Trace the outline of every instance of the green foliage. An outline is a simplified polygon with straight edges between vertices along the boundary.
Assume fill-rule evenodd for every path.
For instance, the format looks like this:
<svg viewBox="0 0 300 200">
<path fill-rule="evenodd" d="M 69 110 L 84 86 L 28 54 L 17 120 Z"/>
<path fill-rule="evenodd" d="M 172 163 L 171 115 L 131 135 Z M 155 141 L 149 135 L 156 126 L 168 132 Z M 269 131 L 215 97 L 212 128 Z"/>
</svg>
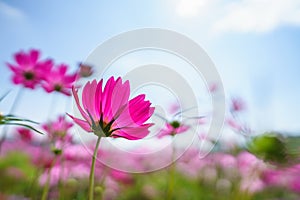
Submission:
<svg viewBox="0 0 300 200">
<path fill-rule="evenodd" d="M 282 138 L 278 135 L 274 133 L 267 133 L 256 137 L 252 139 L 248 146 L 249 151 L 254 154 L 266 161 L 280 163 L 286 163 L 287 161 L 287 157 L 285 144 L 283 138 Z"/>
<path fill-rule="evenodd" d="M 252 153 L 256 155 L 266 161 L 273 163 L 277 165 L 286 165 L 290 164 L 297 163 L 299 162 L 300 154 L 300 137 L 295 137 L 297 136 L 291 137 L 292 136 L 287 137 L 283 137 L 281 134 L 274 132 L 270 132 L 272 133 L 266 133 L 262 135 L 253 138 L 251 141 L 248 145 L 248 150 Z"/>
<path fill-rule="evenodd" d="M 32 181 L 37 174 L 37 168 L 31 163 L 30 158 L 26 155 L 19 152 L 10 152 L 4 157 L 0 157 L 0 189 L 1 193 L 12 194 L 29 194 L 29 190 L 36 189 L 37 186 Z"/>
<path fill-rule="evenodd" d="M 38 123 L 31 120 L 20 118 L 13 115 L 1 115 L 0 113 L 0 125 L 13 125 L 25 127 L 34 131 L 40 134 L 44 134 L 42 132 L 34 128 L 33 126 L 26 124 L 27 123 L 31 123 L 38 124 Z M 24 122 L 25 122 L 26 122 L 25 124 Z"/>
</svg>

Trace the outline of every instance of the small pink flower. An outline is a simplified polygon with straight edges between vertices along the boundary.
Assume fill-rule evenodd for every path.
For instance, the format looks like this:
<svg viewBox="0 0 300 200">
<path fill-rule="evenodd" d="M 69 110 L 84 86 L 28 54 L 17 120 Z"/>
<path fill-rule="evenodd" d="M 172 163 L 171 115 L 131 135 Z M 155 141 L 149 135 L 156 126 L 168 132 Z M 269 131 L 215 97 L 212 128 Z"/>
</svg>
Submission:
<svg viewBox="0 0 300 200">
<path fill-rule="evenodd" d="M 170 114 L 174 114 L 180 110 L 180 105 L 178 103 L 175 103 L 171 104 L 171 105 L 169 109 Z"/>
<path fill-rule="evenodd" d="M 237 121 L 232 118 L 227 118 L 225 122 L 229 127 L 236 131 L 242 131 L 243 128 L 242 127 Z"/>
<path fill-rule="evenodd" d="M 56 67 L 57 68 L 52 68 L 50 72 L 44 76 L 44 80 L 42 84 L 42 86 L 45 90 L 46 92 L 50 93 L 54 91 L 56 91 L 64 94 L 68 96 L 72 95 L 71 94 L 71 89 L 73 84 L 76 79 L 77 75 L 77 73 L 71 74 L 72 75 L 67 75 L 68 66 L 64 64 L 61 64 Z"/>
<path fill-rule="evenodd" d="M 283 177 L 284 172 L 280 170 L 268 169 L 264 171 L 262 175 L 262 178 L 266 184 L 274 186 L 277 186 L 283 183 L 284 181 L 284 175 Z"/>
<path fill-rule="evenodd" d="M 218 88 L 218 84 L 217 83 L 214 83 L 210 84 L 208 89 L 209 91 L 209 92 L 213 93 L 218 92 L 216 91 L 220 88 Z"/>
<path fill-rule="evenodd" d="M 12 70 L 13 74 L 12 80 L 14 84 L 21 84 L 25 87 L 27 88 L 34 89 L 35 88 L 37 84 L 39 84 L 42 78 L 43 74 L 47 74 L 51 67 L 52 67 L 53 63 L 51 60 L 45 60 L 41 61 L 39 60 L 40 52 L 40 51 L 32 49 L 28 53 L 22 52 L 24 51 L 17 52 L 14 56 L 16 63 L 17 64 L 13 64 L 7 63 L 8 67 Z"/>
<path fill-rule="evenodd" d="M 246 105 L 244 101 L 242 100 L 244 99 L 238 98 L 232 98 L 231 101 L 231 106 L 230 108 L 232 112 L 237 112 L 242 111 L 246 109 Z"/>
<path fill-rule="evenodd" d="M 69 116 L 82 128 L 88 132 L 93 132 L 99 136 L 114 137 L 122 137 L 131 140 L 135 140 L 143 138 L 147 136 L 149 132 L 148 128 L 153 125 L 150 123 L 144 123 L 150 118 L 153 113 L 154 109 L 149 101 L 145 101 L 145 95 L 139 95 L 129 101 L 130 89 L 128 80 L 123 83 L 121 77 L 115 80 L 112 76 L 107 82 L 103 90 L 102 85 L 104 80 L 102 79 L 98 82 L 95 80 L 86 84 L 83 89 L 82 96 L 82 107 L 79 101 L 77 90 L 73 87 L 73 94 L 78 108 L 84 120 L 76 118 L 70 115 Z"/>
<path fill-rule="evenodd" d="M 49 137 L 51 141 L 58 140 L 64 141 L 68 140 L 71 140 L 70 135 L 68 135 L 69 128 L 70 129 L 73 125 L 73 123 L 67 121 L 64 116 L 59 116 L 57 120 L 57 121 L 48 122 L 48 123 L 42 125 L 42 128 L 46 131 L 47 131 Z"/>
<path fill-rule="evenodd" d="M 110 176 L 115 180 L 119 182 L 125 183 L 126 184 L 130 184 L 134 181 L 132 176 L 128 173 L 123 172 L 118 170 L 112 169 L 110 172 Z"/>
<path fill-rule="evenodd" d="M 164 137 L 165 136 L 169 135 L 173 136 L 177 134 L 182 133 L 188 130 L 189 128 L 189 126 L 187 126 L 175 120 L 171 122 L 167 122 L 165 128 L 160 131 L 157 137 L 160 138 Z"/>
<path fill-rule="evenodd" d="M 90 77 L 93 73 L 93 71 L 92 66 L 86 64 L 80 63 L 79 66 L 79 73 L 80 77 L 85 77 L 83 78 L 87 77 Z"/>
<path fill-rule="evenodd" d="M 65 181 L 68 179 L 70 170 L 68 169 L 63 169 L 61 163 L 56 163 L 52 168 L 44 171 L 44 172 L 39 178 L 39 184 L 42 186 L 44 186 L 46 183 L 49 175 L 50 177 L 50 183 L 49 181 L 50 186 L 54 186 L 59 184 L 60 181 Z M 48 171 L 50 170 L 50 172 Z"/>
<path fill-rule="evenodd" d="M 19 128 L 18 127 L 17 132 L 22 141 L 27 142 L 31 142 L 33 137 L 33 134 L 31 130 L 26 128 Z"/>
</svg>

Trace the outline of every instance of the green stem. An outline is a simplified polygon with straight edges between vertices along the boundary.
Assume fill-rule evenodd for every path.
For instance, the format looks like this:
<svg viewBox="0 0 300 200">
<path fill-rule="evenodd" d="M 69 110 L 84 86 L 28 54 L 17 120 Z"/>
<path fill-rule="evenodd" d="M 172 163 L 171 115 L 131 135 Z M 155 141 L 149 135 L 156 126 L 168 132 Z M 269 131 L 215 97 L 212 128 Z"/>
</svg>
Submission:
<svg viewBox="0 0 300 200">
<path fill-rule="evenodd" d="M 94 199 L 93 195 L 94 197 L 94 175 L 95 167 L 95 163 L 97 156 L 98 148 L 100 143 L 101 137 L 99 134 L 96 145 L 96 147 L 95 147 L 92 159 L 92 163 L 90 172 L 89 181 L 89 198 L 87 199 L 92 200 Z"/>
<path fill-rule="evenodd" d="M 14 114 L 15 111 L 19 103 L 20 101 L 21 103 L 21 97 L 23 93 L 24 88 L 19 88 L 19 89 L 13 102 L 11 107 L 9 111 L 9 114 Z M 8 130 L 8 126 L 4 126 L 0 135 L 1 135 L 0 144 L 0 151 L 1 153 L 1 149 L 2 145 L 4 142 L 6 138 L 6 135 Z"/>
<path fill-rule="evenodd" d="M 56 161 L 57 157 L 56 155 L 54 158 L 54 159 L 51 164 L 48 171 L 48 175 L 47 178 L 46 183 L 43 190 L 42 198 L 40 199 L 45 200 L 46 200 L 48 196 L 49 190 L 50 180 L 52 167 L 53 167 Z"/>
<path fill-rule="evenodd" d="M 172 161 L 169 171 L 169 179 L 168 183 L 167 198 L 165 199 L 170 200 L 171 200 L 173 196 L 174 183 L 175 169 L 175 164 L 174 160 L 175 154 L 175 148 L 173 144 L 172 147 Z"/>
<path fill-rule="evenodd" d="M 59 189 L 59 199 L 64 199 L 64 189 L 65 185 L 63 179 L 63 178 L 65 171 L 65 162 L 64 162 L 65 160 L 63 156 L 60 156 L 61 168 L 59 176 L 59 181 L 58 185 Z M 63 152 L 63 149 L 62 150 Z"/>
</svg>

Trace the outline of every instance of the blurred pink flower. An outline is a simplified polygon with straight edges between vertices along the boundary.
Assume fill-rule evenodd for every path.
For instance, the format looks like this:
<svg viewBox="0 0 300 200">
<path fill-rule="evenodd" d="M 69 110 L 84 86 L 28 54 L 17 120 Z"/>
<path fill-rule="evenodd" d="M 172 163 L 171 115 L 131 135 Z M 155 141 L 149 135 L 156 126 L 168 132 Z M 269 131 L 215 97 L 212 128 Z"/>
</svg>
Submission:
<svg viewBox="0 0 300 200">
<path fill-rule="evenodd" d="M 66 181 L 68 179 L 70 170 L 66 169 L 63 169 L 60 163 L 58 163 L 50 169 L 49 170 L 45 170 L 43 174 L 39 177 L 39 183 L 42 187 L 43 186 L 46 184 L 48 177 L 49 175 L 50 177 L 50 183 L 49 181 L 50 186 L 54 186 L 59 184 L 59 181 Z M 51 170 L 50 172 L 48 171 Z"/>
<path fill-rule="evenodd" d="M 210 93 L 214 93 L 218 91 L 216 90 L 220 89 L 218 88 L 218 84 L 216 83 L 212 83 L 210 84 L 208 89 Z"/>
<path fill-rule="evenodd" d="M 248 177 L 243 179 L 242 179 L 240 184 L 241 186 L 241 190 L 242 190 L 246 191 L 250 193 L 255 193 L 261 191 L 266 187 L 263 181 L 257 177 Z"/>
<path fill-rule="evenodd" d="M 236 168 L 237 164 L 236 156 L 235 158 L 233 155 L 224 153 L 215 153 L 214 155 L 213 153 L 213 158 L 215 163 L 217 163 L 223 168 Z"/>
<path fill-rule="evenodd" d="M 78 74 L 76 73 L 69 75 L 66 74 L 68 69 L 68 66 L 64 64 L 59 64 L 61 65 L 56 66 L 56 68 L 52 68 L 46 76 L 44 76 L 44 81 L 42 82 L 42 86 L 45 90 L 45 91 L 49 93 L 55 91 L 62 93 L 68 96 L 72 95 L 71 94 L 71 90 L 72 86 L 76 79 Z"/>
<path fill-rule="evenodd" d="M 26 128 L 17 128 L 17 132 L 21 140 L 25 142 L 31 142 L 33 137 L 33 134 L 31 130 Z"/>
<path fill-rule="evenodd" d="M 123 172 L 115 169 L 113 169 L 111 170 L 109 175 L 115 180 L 118 182 L 123 182 L 121 183 L 130 184 L 134 182 L 132 181 L 134 181 L 132 176 L 128 173 Z"/>
<path fill-rule="evenodd" d="M 293 179 L 289 185 L 290 189 L 296 192 L 300 193 L 300 176 L 298 173 L 298 177 L 294 178 L 294 181 Z"/>
<path fill-rule="evenodd" d="M 169 112 L 170 114 L 174 114 L 178 112 L 180 109 L 180 105 L 177 103 L 173 103 L 170 105 Z"/>
<path fill-rule="evenodd" d="M 82 102 L 83 108 L 80 103 L 77 90 L 73 86 L 73 94 L 78 108 L 84 120 L 76 118 L 70 115 L 69 116 L 82 128 L 88 132 L 93 132 L 98 135 L 101 131 L 102 136 L 111 137 L 122 137 L 131 140 L 135 140 L 143 138 L 148 135 L 149 131 L 148 128 L 153 125 L 150 123 L 144 124 L 150 118 L 153 113 L 154 109 L 149 101 L 145 101 L 145 95 L 140 95 L 130 100 L 129 101 L 130 89 L 129 82 L 127 81 L 123 83 L 121 77 L 115 80 L 112 76 L 107 82 L 103 90 L 102 85 L 104 80 L 102 79 L 98 82 L 95 80 L 86 84 L 83 89 L 82 96 Z"/>
<path fill-rule="evenodd" d="M 73 126 L 73 123 L 67 121 L 64 116 L 59 116 L 57 120 L 55 121 L 51 121 L 42 125 L 42 128 L 48 133 L 48 137 L 53 141 L 56 140 L 67 141 L 71 140 L 71 136 L 69 135 L 68 134 L 69 129 Z"/>
<path fill-rule="evenodd" d="M 237 112 L 242 111 L 246 109 L 246 105 L 244 101 L 242 100 L 244 99 L 239 98 L 235 97 L 237 98 L 232 98 L 231 101 L 230 110 L 233 112 Z"/>
<path fill-rule="evenodd" d="M 274 168 L 265 170 L 262 176 L 263 181 L 269 186 L 284 187 L 291 190 L 296 192 L 300 192 L 300 172 L 299 174 L 300 168 L 300 164 L 296 164 L 296 165 L 286 168 Z"/>
<path fill-rule="evenodd" d="M 53 65 L 53 64 L 52 60 L 45 60 L 41 61 L 39 60 L 40 52 L 40 51 L 33 49 L 26 53 L 22 51 L 18 52 L 14 55 L 14 56 L 16 63 L 17 64 L 13 64 L 7 63 L 8 67 L 12 70 L 13 74 L 12 80 L 14 84 L 21 84 L 25 87 L 27 88 L 34 89 L 37 84 L 39 84 L 43 76 L 43 74 L 48 74 L 48 72 Z"/>
<path fill-rule="evenodd" d="M 280 170 L 269 169 L 265 171 L 264 171 L 262 175 L 262 178 L 266 184 L 274 186 L 282 184 L 284 181 L 285 183 L 283 176 L 284 178 L 283 174 L 284 172 Z"/>
<path fill-rule="evenodd" d="M 226 120 L 225 118 L 225 123 L 231 128 L 235 131 L 242 131 L 243 129 L 243 128 L 235 119 L 231 118 L 227 118 Z"/>
<path fill-rule="evenodd" d="M 160 131 L 157 137 L 160 138 L 164 137 L 165 136 L 169 135 L 173 136 L 177 134 L 182 133 L 188 130 L 189 128 L 189 126 L 187 126 L 175 120 L 176 121 L 168 122 L 167 121 L 165 128 Z"/>
<path fill-rule="evenodd" d="M 93 71 L 92 66 L 82 63 L 80 63 L 79 66 L 79 73 L 80 77 L 85 77 L 83 78 L 87 77 L 90 77 L 93 73 Z"/>
</svg>

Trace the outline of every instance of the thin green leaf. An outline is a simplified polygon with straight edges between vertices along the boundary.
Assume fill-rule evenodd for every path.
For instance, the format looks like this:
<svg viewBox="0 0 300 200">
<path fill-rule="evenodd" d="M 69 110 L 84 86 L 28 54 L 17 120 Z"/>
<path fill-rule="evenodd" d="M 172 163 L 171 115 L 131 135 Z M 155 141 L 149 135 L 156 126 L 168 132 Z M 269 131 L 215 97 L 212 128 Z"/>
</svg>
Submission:
<svg viewBox="0 0 300 200">
<path fill-rule="evenodd" d="M 31 120 L 19 118 L 13 118 L 7 117 L 9 118 L 5 118 L 5 120 L 10 121 L 17 121 L 28 122 L 36 124 L 40 124 L 39 123 Z"/>
<path fill-rule="evenodd" d="M 0 98 L 0 102 L 12 91 L 10 90 L 8 91 L 1 97 Z"/>
<path fill-rule="evenodd" d="M 16 123 L 7 123 L 4 125 L 13 125 L 22 126 L 30 129 L 40 134 L 44 135 L 45 134 L 40 131 L 36 129 L 31 126 L 26 124 Z"/>
</svg>

